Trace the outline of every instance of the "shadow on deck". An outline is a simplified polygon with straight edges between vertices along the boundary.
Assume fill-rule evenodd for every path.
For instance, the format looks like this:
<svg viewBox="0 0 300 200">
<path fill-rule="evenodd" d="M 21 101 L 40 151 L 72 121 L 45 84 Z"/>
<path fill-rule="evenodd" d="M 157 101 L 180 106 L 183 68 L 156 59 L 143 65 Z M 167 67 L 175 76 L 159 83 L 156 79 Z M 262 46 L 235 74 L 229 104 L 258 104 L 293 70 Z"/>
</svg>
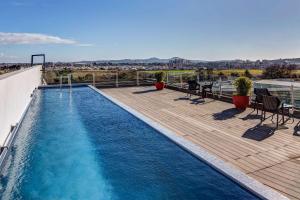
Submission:
<svg viewBox="0 0 300 200">
<path fill-rule="evenodd" d="M 273 127 L 267 125 L 263 125 L 259 124 L 247 130 L 242 136 L 243 137 L 249 139 L 255 140 L 257 141 L 261 141 L 273 135 L 274 134 L 276 129 Z"/>
<path fill-rule="evenodd" d="M 237 115 L 245 111 L 243 110 L 239 110 L 235 108 L 229 108 L 217 113 L 213 113 L 213 116 L 214 120 L 225 120 L 230 119 L 236 117 L 236 115 Z"/>
</svg>

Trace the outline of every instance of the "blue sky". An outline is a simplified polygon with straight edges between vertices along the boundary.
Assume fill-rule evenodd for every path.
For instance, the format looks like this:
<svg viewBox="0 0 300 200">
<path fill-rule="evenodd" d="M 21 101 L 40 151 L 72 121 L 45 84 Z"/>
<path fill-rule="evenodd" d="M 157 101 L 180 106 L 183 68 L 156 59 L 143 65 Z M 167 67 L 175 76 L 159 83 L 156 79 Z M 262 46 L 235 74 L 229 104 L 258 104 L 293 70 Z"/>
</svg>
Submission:
<svg viewBox="0 0 300 200">
<path fill-rule="evenodd" d="M 300 0 L 294 0 L 162 0 L 0 0 L 0 62 L 29 61 L 30 55 L 34 53 L 45 53 L 48 61 L 73 61 L 86 60 L 154 57 L 167 58 L 176 56 L 191 59 L 210 60 L 233 59 L 263 59 L 300 57 Z"/>
</svg>

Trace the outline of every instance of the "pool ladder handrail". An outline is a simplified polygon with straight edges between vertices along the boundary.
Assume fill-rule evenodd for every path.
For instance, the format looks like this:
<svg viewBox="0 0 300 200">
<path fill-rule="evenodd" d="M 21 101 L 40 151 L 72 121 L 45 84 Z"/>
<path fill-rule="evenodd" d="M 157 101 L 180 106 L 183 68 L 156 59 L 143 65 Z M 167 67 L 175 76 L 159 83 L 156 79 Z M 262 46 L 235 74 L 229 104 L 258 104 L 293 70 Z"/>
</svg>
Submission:
<svg viewBox="0 0 300 200">
<path fill-rule="evenodd" d="M 60 88 L 61 90 L 63 86 L 63 82 L 62 84 L 63 81 L 63 78 L 67 78 L 68 82 L 67 84 L 71 90 L 72 88 L 72 82 L 71 78 L 72 74 L 68 74 L 67 76 L 62 76 L 61 74 L 60 79 L 60 81 L 59 86 L 60 84 Z"/>
</svg>

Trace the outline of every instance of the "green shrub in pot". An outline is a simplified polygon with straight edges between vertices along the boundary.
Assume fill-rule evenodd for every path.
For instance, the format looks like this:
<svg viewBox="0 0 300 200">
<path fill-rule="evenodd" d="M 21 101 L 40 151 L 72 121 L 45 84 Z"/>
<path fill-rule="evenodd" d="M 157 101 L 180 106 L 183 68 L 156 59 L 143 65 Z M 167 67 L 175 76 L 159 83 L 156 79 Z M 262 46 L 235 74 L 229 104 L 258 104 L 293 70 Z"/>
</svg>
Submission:
<svg viewBox="0 0 300 200">
<path fill-rule="evenodd" d="M 162 82 L 163 82 L 166 74 L 164 73 L 166 72 L 161 71 L 160 72 L 156 72 L 155 74 L 156 82 L 159 82 L 157 83 Z"/>
<path fill-rule="evenodd" d="M 249 104 L 250 100 L 249 97 L 250 91 L 252 87 L 252 80 L 246 77 L 240 77 L 236 79 L 233 84 L 235 86 L 236 90 L 236 95 L 233 95 L 232 100 L 233 98 L 233 103 L 237 109 L 241 109 L 243 110 L 247 108 Z"/>
<path fill-rule="evenodd" d="M 252 88 L 252 83 L 251 79 L 250 79 L 247 77 L 240 77 L 236 79 L 235 80 L 233 84 L 235 86 L 237 94 L 237 96 L 249 96 L 251 88 Z"/>
</svg>

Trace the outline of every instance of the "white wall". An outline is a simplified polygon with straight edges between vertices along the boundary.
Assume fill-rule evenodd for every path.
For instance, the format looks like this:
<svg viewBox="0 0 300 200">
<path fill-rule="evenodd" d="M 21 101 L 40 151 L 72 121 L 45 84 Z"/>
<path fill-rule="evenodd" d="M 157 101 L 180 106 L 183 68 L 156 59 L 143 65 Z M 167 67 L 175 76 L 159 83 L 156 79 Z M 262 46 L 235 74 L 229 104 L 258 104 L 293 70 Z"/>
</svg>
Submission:
<svg viewBox="0 0 300 200">
<path fill-rule="evenodd" d="M 10 130 L 11 125 L 14 125 L 19 122 L 20 119 L 31 99 L 30 95 L 32 94 L 33 90 L 39 86 L 41 81 L 41 72 L 42 66 L 35 66 L 33 67 L 2 75 L 0 75 L 0 145 L 2 145 Z"/>
</svg>

